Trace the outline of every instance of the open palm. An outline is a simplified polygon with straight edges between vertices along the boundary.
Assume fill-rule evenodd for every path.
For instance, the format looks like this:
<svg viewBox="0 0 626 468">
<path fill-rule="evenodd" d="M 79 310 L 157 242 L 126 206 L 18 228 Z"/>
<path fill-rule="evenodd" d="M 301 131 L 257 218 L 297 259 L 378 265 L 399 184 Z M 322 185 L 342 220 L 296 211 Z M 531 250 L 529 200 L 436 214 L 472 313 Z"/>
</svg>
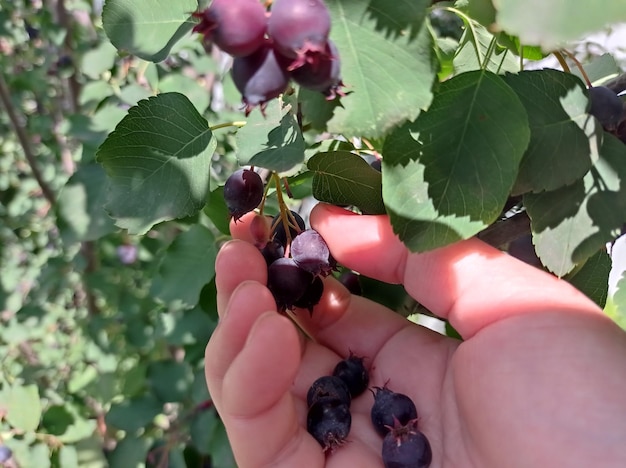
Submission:
<svg viewBox="0 0 626 468">
<path fill-rule="evenodd" d="M 325 294 L 311 317 L 304 310 L 297 313 L 298 324 L 314 339 L 305 339 L 288 319 L 276 313 L 275 302 L 266 287 L 266 265 L 258 250 L 245 241 L 232 241 L 221 250 L 216 264 L 220 322 L 206 350 L 206 372 L 210 393 L 224 422 L 239 467 L 382 467 L 381 439 L 370 423 L 370 411 L 374 398 L 369 391 L 352 401 L 352 425 L 347 443 L 329 455 L 323 454 L 320 446 L 306 431 L 306 393 L 313 380 L 331 372 L 336 363 L 351 352 L 366 358 L 372 386 L 388 385 L 390 389 L 409 395 L 417 405 L 420 429 L 429 437 L 433 452 L 432 467 L 626 467 L 626 455 L 622 442 L 626 436 L 626 370 L 620 364 L 626 354 L 626 336 L 598 308 L 571 286 L 472 239 L 422 255 L 409 254 L 393 234 L 385 216 L 359 216 L 321 204 L 312 212 L 311 224 L 323 235 L 338 262 L 379 280 L 404 284 L 409 293 L 436 314 L 449 320 L 465 339 L 462 343 L 414 324 L 378 304 L 353 295 L 331 277 L 325 280 Z M 233 229 L 236 237 L 246 238 L 245 220 Z"/>
</svg>

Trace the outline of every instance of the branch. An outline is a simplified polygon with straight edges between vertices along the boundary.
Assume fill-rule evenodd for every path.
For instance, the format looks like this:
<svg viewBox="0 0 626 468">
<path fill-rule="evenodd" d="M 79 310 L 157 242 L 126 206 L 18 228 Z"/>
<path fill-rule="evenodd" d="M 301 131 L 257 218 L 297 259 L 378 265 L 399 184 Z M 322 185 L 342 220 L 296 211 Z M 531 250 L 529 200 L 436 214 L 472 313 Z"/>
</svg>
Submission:
<svg viewBox="0 0 626 468">
<path fill-rule="evenodd" d="M 617 94 L 621 92 L 626 90 L 626 72 L 610 80 L 603 85 L 607 87 L 612 90 Z"/>
<path fill-rule="evenodd" d="M 496 222 L 478 234 L 478 238 L 491 245 L 497 248 L 501 248 L 509 243 L 530 232 L 530 220 L 526 212 L 522 211 L 504 220 Z"/>
<path fill-rule="evenodd" d="M 56 197 L 53 191 L 43 178 L 41 171 L 40 171 L 33 151 L 30 142 L 29 138 L 21 124 L 17 112 L 12 103 L 9 90 L 3 73 L 0 73 L 0 100 L 7 111 L 9 118 L 20 143 L 23 149 L 24 154 L 34 176 L 42 191 L 43 196 L 47 199 L 50 204 L 54 206 Z"/>
</svg>

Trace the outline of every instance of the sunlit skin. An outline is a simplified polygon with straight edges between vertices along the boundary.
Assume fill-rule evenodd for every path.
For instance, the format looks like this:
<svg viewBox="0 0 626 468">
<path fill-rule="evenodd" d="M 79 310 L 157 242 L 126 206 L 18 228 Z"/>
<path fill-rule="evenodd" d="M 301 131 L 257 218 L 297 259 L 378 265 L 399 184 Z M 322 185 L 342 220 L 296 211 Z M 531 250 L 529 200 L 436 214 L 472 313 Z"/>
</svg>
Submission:
<svg viewBox="0 0 626 468">
<path fill-rule="evenodd" d="M 359 216 L 321 203 L 311 213 L 311 225 L 324 237 L 338 263 L 374 278 L 391 283 L 403 283 L 408 293 L 438 316 L 448 320 L 464 338 L 463 343 L 414 324 L 378 304 L 351 294 L 337 281 L 326 277 L 324 295 L 310 318 L 307 310 L 294 313 L 309 338 L 305 338 L 288 318 L 277 313 L 275 302 L 265 286 L 267 267 L 258 250 L 247 241 L 246 216 L 231 229 L 235 239 L 222 248 L 216 261 L 219 323 L 206 349 L 206 378 L 211 395 L 225 425 L 239 467 L 337 467 L 380 468 L 382 440 L 370 424 L 371 392 L 366 392 L 351 403 L 352 426 L 347 443 L 326 457 L 305 428 L 307 389 L 317 377 L 330 373 L 339 360 L 351 352 L 366 358 L 371 371 L 370 386 L 382 386 L 387 380 L 391 389 L 409 395 L 417 405 L 420 429 L 429 437 L 433 452 L 432 467 L 495 468 L 582 467 L 622 468 L 626 466 L 626 336 L 592 301 L 567 283 L 523 263 L 475 239 L 468 240 L 424 254 L 410 254 L 393 233 L 386 216 Z"/>
</svg>

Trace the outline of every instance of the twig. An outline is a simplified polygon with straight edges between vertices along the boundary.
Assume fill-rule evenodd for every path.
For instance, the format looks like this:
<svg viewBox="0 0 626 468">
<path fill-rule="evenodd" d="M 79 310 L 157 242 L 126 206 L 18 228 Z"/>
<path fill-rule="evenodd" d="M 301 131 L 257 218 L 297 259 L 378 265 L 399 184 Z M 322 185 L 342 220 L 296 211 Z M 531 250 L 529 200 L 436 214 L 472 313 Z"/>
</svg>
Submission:
<svg viewBox="0 0 626 468">
<path fill-rule="evenodd" d="M 509 243 L 530 232 L 530 220 L 526 212 L 522 211 L 506 219 L 493 224 L 478 234 L 478 238 L 491 245 L 497 248 L 501 248 Z"/>
<path fill-rule="evenodd" d="M 49 185 L 45 181 L 39 168 L 27 134 L 21 124 L 17 112 L 12 103 L 8 86 L 4 77 L 4 74 L 0 73 L 0 100 L 7 111 L 9 118 L 23 150 L 26 159 L 29 165 L 34 177 L 41 189 L 43 195 L 51 205 L 55 204 L 56 197 Z"/>
</svg>

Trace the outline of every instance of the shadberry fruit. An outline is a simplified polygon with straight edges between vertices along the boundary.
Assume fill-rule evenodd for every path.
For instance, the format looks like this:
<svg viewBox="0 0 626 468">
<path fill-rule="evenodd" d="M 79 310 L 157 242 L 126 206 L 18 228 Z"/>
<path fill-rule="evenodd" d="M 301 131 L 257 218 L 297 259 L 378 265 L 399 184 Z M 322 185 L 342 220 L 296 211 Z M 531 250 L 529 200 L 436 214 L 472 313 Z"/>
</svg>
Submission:
<svg viewBox="0 0 626 468">
<path fill-rule="evenodd" d="M 309 286 L 301 298 L 294 302 L 294 306 L 308 310 L 310 314 L 312 314 L 314 306 L 318 304 L 323 294 L 324 288 L 324 284 L 322 280 L 319 276 L 316 276 L 313 281 Z"/>
<path fill-rule="evenodd" d="M 295 82 L 310 90 L 320 92 L 327 96 L 328 99 L 333 99 L 338 95 L 345 95 L 340 89 L 342 82 L 340 74 L 341 70 L 341 64 L 338 50 L 332 41 L 329 40 L 326 46 L 325 53 L 320 56 L 319 59 L 311 63 L 305 63 L 291 72 L 291 76 Z"/>
<path fill-rule="evenodd" d="M 347 386 L 353 398 L 361 394 L 366 390 L 369 383 L 369 374 L 363 363 L 364 359 L 351 353 L 350 356 L 339 362 L 335 367 L 332 375 L 341 379 Z"/>
<path fill-rule="evenodd" d="M 223 196 L 230 214 L 236 221 L 245 214 L 255 209 L 260 203 L 263 197 L 264 184 L 258 173 L 248 169 L 241 169 L 233 173 L 225 182 Z"/>
<path fill-rule="evenodd" d="M 313 282 L 314 276 L 310 273 L 298 267 L 292 258 L 283 258 L 276 259 L 268 268 L 268 288 L 272 293 L 279 310 L 283 311 L 287 309 L 292 309 L 295 304 L 305 293 L 310 284 Z"/>
<path fill-rule="evenodd" d="M 406 425 L 412 420 L 417 420 L 417 411 L 414 402 L 406 395 L 394 392 L 390 390 L 386 387 L 374 387 L 376 391 L 374 395 L 375 400 L 371 410 L 371 419 L 375 429 L 381 436 L 385 436 L 394 425 L 396 420 L 402 425 Z"/>
<path fill-rule="evenodd" d="M 588 93 L 590 104 L 588 113 L 597 118 L 605 130 L 610 131 L 615 130 L 622 119 L 624 115 L 624 108 L 621 100 L 613 90 L 603 86 L 596 86 L 588 89 Z"/>
<path fill-rule="evenodd" d="M 351 425 L 351 416 L 348 405 L 337 401 L 329 402 L 319 401 L 311 406 L 307 414 L 307 430 L 318 442 L 322 447 L 324 452 L 331 451 L 340 446 L 344 443 L 349 433 Z"/>
<path fill-rule="evenodd" d="M 307 393 L 307 405 L 310 407 L 319 402 L 339 402 L 349 406 L 351 402 L 351 397 L 348 386 L 346 384 L 343 380 L 335 376 L 323 376 L 319 378 L 312 384 Z"/>
<path fill-rule="evenodd" d="M 424 434 L 417 429 L 417 422 L 414 420 L 403 426 L 398 424 L 384 437 L 382 451 L 382 457 L 385 468 L 428 468 L 432 460 L 432 452 L 429 441 Z"/>
<path fill-rule="evenodd" d="M 312 229 L 307 229 L 298 234 L 292 241 L 291 246 L 291 255 L 298 266 L 315 275 L 321 274 L 325 276 L 329 274 L 336 265 L 336 261 L 331 257 L 329 249 L 326 243 L 320 234 L 316 231 Z"/>
<path fill-rule="evenodd" d="M 346 270 L 340 275 L 338 279 L 348 290 L 351 294 L 356 295 L 362 295 L 362 290 L 359 279 L 359 275 L 354 272 L 350 270 Z"/>
<path fill-rule="evenodd" d="M 278 51 L 284 56 L 293 60 L 288 68 L 292 70 L 307 63 L 315 63 L 323 56 L 327 54 L 326 47 L 331 25 L 330 14 L 323 0 L 274 0 L 268 22 L 268 33 Z"/>
<path fill-rule="evenodd" d="M 193 32 L 198 32 L 211 40 L 223 51 L 235 57 L 242 57 L 250 55 L 263 45 L 267 27 L 266 10 L 258 0 L 213 0 L 210 6 L 202 12 L 197 12 L 192 15 L 201 21 L 193 28 Z"/>
<path fill-rule="evenodd" d="M 287 236 L 284 225 L 280 216 L 280 213 L 273 218 L 272 223 L 273 229 L 271 238 L 285 247 L 287 246 Z M 297 228 L 293 226 L 289 226 L 290 239 L 293 239 L 298 233 L 306 229 L 305 223 L 302 217 L 295 211 L 291 211 L 291 214 L 295 220 L 297 225 Z"/>
<path fill-rule="evenodd" d="M 267 242 L 265 246 L 260 250 L 265 260 L 268 267 L 276 260 L 280 258 L 284 257 L 285 252 L 285 248 L 278 242 L 272 240 Z"/>
<path fill-rule="evenodd" d="M 277 97 L 284 92 L 288 85 L 289 79 L 287 72 L 282 68 L 277 59 L 273 49 L 269 44 L 265 44 L 250 56 L 234 58 L 231 74 L 235 85 L 243 97 L 246 115 L 257 105 L 264 109 L 267 101 Z"/>
</svg>

